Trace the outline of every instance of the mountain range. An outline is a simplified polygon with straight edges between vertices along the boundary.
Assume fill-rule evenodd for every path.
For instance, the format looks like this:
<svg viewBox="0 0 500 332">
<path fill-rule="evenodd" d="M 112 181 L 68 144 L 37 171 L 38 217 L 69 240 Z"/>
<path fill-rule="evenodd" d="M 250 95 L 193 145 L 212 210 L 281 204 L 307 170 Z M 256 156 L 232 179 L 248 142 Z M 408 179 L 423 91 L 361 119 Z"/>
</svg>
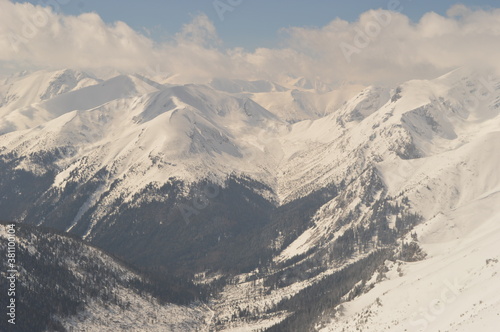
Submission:
<svg viewBox="0 0 500 332">
<path fill-rule="evenodd" d="M 71 304 L 69 311 L 50 305 L 52 318 L 30 331 L 60 330 L 229 331 L 494 331 L 500 318 L 498 249 L 500 206 L 500 79 L 465 66 L 431 80 L 411 80 L 393 87 L 363 86 L 346 83 L 340 86 L 295 77 L 279 82 L 215 78 L 206 84 L 176 84 L 174 79 L 156 80 L 139 73 L 104 77 L 75 70 L 24 72 L 0 80 L 0 219 L 19 224 L 20 285 L 34 294 L 26 304 L 26 315 L 32 315 L 49 294 Z M 41 276 L 48 271 L 57 271 L 74 281 L 58 281 L 54 287 L 63 290 L 55 295 L 48 291 Z M 87 281 L 98 272 L 100 287 L 91 287 Z M 4 225 L 0 237 L 7 238 Z"/>
</svg>

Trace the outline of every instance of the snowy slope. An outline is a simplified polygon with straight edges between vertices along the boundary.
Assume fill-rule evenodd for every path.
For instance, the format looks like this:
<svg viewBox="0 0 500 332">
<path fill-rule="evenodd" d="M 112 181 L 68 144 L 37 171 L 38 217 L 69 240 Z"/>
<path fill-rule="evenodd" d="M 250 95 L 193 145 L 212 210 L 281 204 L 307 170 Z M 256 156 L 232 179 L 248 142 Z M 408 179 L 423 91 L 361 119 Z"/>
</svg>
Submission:
<svg viewBox="0 0 500 332">
<path fill-rule="evenodd" d="M 474 180 L 479 171 L 465 169 L 451 179 L 440 174 L 451 172 L 468 158 L 472 158 L 470 167 L 481 167 L 484 157 L 478 154 L 475 144 L 484 146 L 479 137 L 492 141 L 498 112 L 498 87 L 492 92 L 481 90 L 481 77 L 463 68 L 432 81 L 409 81 L 391 91 L 374 87 L 366 88 L 338 108 L 334 109 L 336 91 L 317 95 L 325 101 L 310 105 L 312 109 L 330 114 L 319 119 L 301 121 L 290 126 L 280 112 L 269 106 L 269 102 L 288 105 L 270 94 L 301 94 L 301 98 L 313 92 L 291 90 L 244 94 L 231 94 L 196 85 L 176 86 L 151 85 L 136 76 L 119 76 L 104 82 L 59 95 L 38 104 L 32 124 L 14 110 L 0 120 L 34 128 L 3 135 L 0 143 L 4 153 L 26 156 L 45 152 L 64 151 L 56 163 L 57 175 L 54 188 L 63 187 L 69 181 L 83 182 L 91 179 L 98 170 L 105 168 L 112 174 L 103 190 L 107 190 L 114 180 L 123 179 L 116 195 L 131 195 L 150 183 L 163 183 L 172 176 L 190 182 L 211 176 L 219 183 L 230 174 L 247 175 L 271 187 L 275 194 L 269 197 L 279 203 L 286 203 L 315 191 L 330 183 L 348 182 L 357 177 L 368 167 L 377 167 L 391 196 L 405 191 L 414 201 L 414 209 L 427 218 L 454 203 L 454 195 L 461 195 L 464 202 L 496 187 L 497 180 L 482 184 L 473 195 L 465 193 L 466 183 Z M 42 175 L 47 171 L 47 167 L 36 165 L 26 158 L 16 166 Z M 436 209 L 429 209 L 426 200 L 420 199 L 426 187 L 435 188 L 434 195 L 425 198 L 436 203 Z M 239 84 L 240 89 L 249 88 L 242 82 L 229 81 L 223 84 Z M 251 86 L 264 89 L 269 84 L 250 82 Z M 495 163 L 491 163 L 487 174 L 494 173 Z M 315 118 L 302 107 L 302 115 Z M 251 100 L 253 99 L 268 107 L 270 111 Z M 76 178 L 74 169 L 80 169 L 80 174 Z"/>
<path fill-rule="evenodd" d="M 58 323 L 50 326 L 60 326 L 67 330 L 90 331 L 184 331 L 204 330 L 205 320 L 211 316 L 206 307 L 200 304 L 187 306 L 164 303 L 157 295 L 146 288 L 151 281 L 99 250 L 75 239 L 43 230 L 14 225 L 16 246 L 17 294 L 16 299 L 26 320 L 22 323 L 18 317 L 16 327 L 24 331 L 43 331 L 52 329 L 45 325 L 47 318 Z M 0 237 L 3 249 L 7 250 L 7 239 L 13 236 L 7 232 L 11 228 L 6 224 L 0 224 Z M 51 317 L 43 317 L 44 321 L 29 321 L 37 315 L 43 315 L 48 309 Z M 4 331 L 8 331 L 5 319 L 0 325 Z M 37 307 L 41 302 L 44 306 L 43 310 Z M 2 278 L 6 273 L 6 269 L 2 269 Z M 47 298 L 47 294 L 51 295 L 51 301 Z M 70 307 L 74 308 L 76 312 L 72 313 Z"/>
<path fill-rule="evenodd" d="M 280 300 L 298 295 L 309 286 L 319 283 L 340 269 L 361 260 L 377 250 L 397 246 L 400 237 L 416 231 L 421 246 L 428 255 L 422 262 L 386 262 L 389 271 L 384 280 L 367 293 L 343 304 L 345 317 L 321 318 L 324 330 L 383 328 L 414 328 L 411 313 L 433 300 L 433 294 L 443 289 L 440 281 L 458 273 L 464 275 L 463 286 L 445 319 L 433 319 L 429 329 L 454 329 L 456 324 L 480 324 L 480 320 L 462 318 L 472 314 L 493 321 L 498 301 L 474 290 L 475 283 L 484 282 L 496 287 L 495 242 L 499 235 L 495 222 L 500 215 L 497 209 L 485 209 L 498 205 L 500 116 L 500 81 L 485 74 L 462 68 L 433 80 L 412 80 L 391 88 L 348 86 L 335 89 L 321 84 L 298 79 L 280 84 L 267 81 L 215 80 L 209 85 L 174 85 L 160 84 L 140 75 L 121 75 L 101 82 L 30 95 L 17 107 L 13 98 L 8 98 L 0 117 L 6 133 L 0 137 L 1 161 L 18 172 L 26 172 L 48 180 L 33 209 L 49 209 L 58 199 L 76 205 L 78 210 L 64 228 L 69 231 L 78 227 L 87 229 L 85 237 L 92 239 L 102 219 L 120 217 L 115 202 L 132 208 L 151 201 L 166 202 L 170 197 L 140 195 L 145 188 L 161 186 L 174 179 L 190 184 L 207 179 L 222 186 L 229 177 L 250 179 L 266 188 L 252 188 L 256 194 L 280 208 L 286 208 L 304 199 L 318 205 L 299 225 L 278 224 L 271 231 L 279 234 L 267 245 L 276 251 L 266 271 L 234 276 L 235 283 L 224 286 L 221 297 L 212 303 L 223 330 L 251 330 L 270 326 L 294 314 L 272 309 Z M 286 270 L 292 277 L 281 277 L 283 286 L 264 286 L 266 281 Z M 253 320 L 237 317 L 243 307 L 251 309 Z M 418 294 L 404 294 L 409 284 L 420 287 Z M 77 186 L 85 187 L 85 196 L 75 199 Z M 407 309 L 398 305 L 398 297 L 408 298 Z M 374 324 L 365 323 L 367 309 Z M 88 226 L 78 224 L 83 217 L 90 222 Z M 388 318 L 390 310 L 395 310 L 397 318 Z M 483 295 L 482 303 L 469 307 Z"/>
<path fill-rule="evenodd" d="M 5 147 L 3 153 L 28 157 L 20 159 L 16 167 L 40 175 L 54 170 L 57 172 L 51 191 L 59 195 L 69 182 L 83 184 L 91 181 L 102 169 L 108 173 L 103 183 L 86 201 L 71 224 L 75 225 L 86 211 L 95 206 L 97 219 L 109 213 L 109 206 L 120 197 L 127 202 L 142 203 L 132 197 L 150 184 L 162 185 L 174 177 L 189 183 L 208 177 L 220 184 L 231 174 L 249 174 L 262 181 L 272 181 L 270 174 L 275 161 L 266 157 L 258 141 L 259 133 L 263 130 L 281 125 L 281 120 L 248 98 L 239 98 L 202 86 L 190 85 L 169 87 L 136 96 L 138 87 L 129 76 L 120 76 L 102 83 L 58 96 L 47 102 L 46 108 L 62 114 L 54 119 L 27 130 L 14 132 L 3 135 L 0 145 Z M 54 163 L 42 165 L 33 161 L 32 157 L 40 154 L 58 155 Z M 99 196 L 109 191 L 107 201 L 99 202 Z M 247 162 L 249 157 L 253 157 L 254 163 Z M 84 104 L 92 108 L 85 109 Z M 80 110 L 71 110 L 74 106 Z"/>
<path fill-rule="evenodd" d="M 498 81 L 491 81 L 486 85 L 482 83 L 482 77 L 465 70 L 460 70 L 432 81 L 411 81 L 394 90 L 378 110 L 368 107 L 372 111 L 352 119 L 354 107 L 346 107 L 337 114 L 315 121 L 296 124 L 289 133 L 282 136 L 282 163 L 291 169 L 283 175 L 289 178 L 296 175 L 296 182 L 279 193 L 286 200 L 298 190 L 303 190 L 295 198 L 334 179 L 353 179 L 355 183 L 347 188 L 347 194 L 354 198 L 349 206 L 342 205 L 342 196 L 334 199 L 320 208 L 312 219 L 313 224 L 277 256 L 275 262 L 282 263 L 317 248 L 327 248 L 335 238 L 370 215 L 370 207 L 359 201 L 370 178 L 355 175 L 365 168 L 374 166 L 386 189 L 374 194 L 386 196 L 397 204 L 402 204 L 402 198 L 409 198 L 410 209 L 422 217 L 424 223 L 414 229 L 424 250 L 429 255 L 424 261 L 415 263 L 388 262 L 387 281 L 377 284 L 375 275 L 371 284 L 376 287 L 352 302 L 344 303 L 338 311 L 344 313 L 325 325 L 317 324 L 326 331 L 344 330 L 445 331 L 496 330 L 500 302 L 496 296 L 491 296 L 498 283 L 498 251 L 499 189 L 498 166 L 500 165 L 498 140 L 500 131 Z M 341 219 L 350 215 L 359 216 L 358 221 L 343 227 Z M 444 291 L 448 297 L 444 305 L 435 301 Z M 295 292 L 284 290 L 280 297 L 291 296 L 301 288 L 297 283 Z M 490 284 L 478 292 L 477 285 Z M 272 297 L 264 297 L 261 301 L 270 301 Z M 460 289 L 452 288 L 457 281 Z M 464 278 L 456 281 L 456 275 L 460 275 Z M 366 106 L 374 102 L 362 101 Z M 357 96 L 351 103 L 357 105 Z M 405 242 L 412 241 L 409 234 Z M 407 299 L 403 306 L 400 299 Z M 399 277 L 400 272 L 408 277 Z"/>
<path fill-rule="evenodd" d="M 26 73 L 12 76 L 4 80 L 0 85 L 0 133 L 27 128 L 44 122 L 53 118 L 44 110 L 40 110 L 40 103 L 51 99 L 59 95 L 97 84 L 99 80 L 85 73 L 67 69 L 55 72 L 45 71 L 40 71 L 32 73 Z"/>
<path fill-rule="evenodd" d="M 403 96 L 397 100 L 391 116 L 399 113 L 404 127 L 409 133 L 416 149 L 410 152 L 419 157 L 402 160 L 396 155 L 385 155 L 380 162 L 375 162 L 390 195 L 396 197 L 409 196 L 412 208 L 424 217 L 424 223 L 414 229 L 421 246 L 429 255 L 424 261 L 415 263 L 388 263 L 387 281 L 375 285 L 374 289 L 354 301 L 344 303 L 332 321 L 322 330 L 329 331 L 360 329 L 364 331 L 469 331 L 474 330 L 495 331 L 498 320 L 499 300 L 491 295 L 498 284 L 498 234 L 500 180 L 498 176 L 500 123 L 498 108 L 498 80 L 483 85 L 480 78 L 458 71 L 430 82 L 415 81 L 402 85 Z M 322 232 L 317 230 L 311 234 L 305 233 L 283 253 L 283 258 L 305 251 L 314 245 L 305 246 L 312 234 L 316 237 Z M 316 222 L 317 227 L 324 227 L 327 218 Z"/>
<path fill-rule="evenodd" d="M 284 91 L 254 93 L 250 95 L 252 99 L 284 120 L 290 123 L 294 123 L 305 120 L 312 120 L 320 118 L 335 112 L 342 104 L 348 101 L 355 96 L 364 88 L 360 86 L 346 86 L 331 91 L 327 91 L 323 93 L 319 93 L 314 90 L 305 90 L 296 88 Z"/>
<path fill-rule="evenodd" d="M 415 229 L 421 246 L 429 255 L 425 260 L 411 263 L 396 261 L 387 263 L 388 269 L 381 282 L 375 283 L 374 288 L 352 301 L 342 304 L 342 310 L 321 331 L 352 331 L 358 329 L 365 331 L 438 331 L 446 332 L 487 331 L 497 331 L 500 311 L 500 301 L 498 297 L 500 290 L 500 256 L 498 252 L 498 240 L 500 236 L 500 210 L 500 193 L 496 192 L 432 218 Z"/>
<path fill-rule="evenodd" d="M 302 189 L 300 183 L 318 182 L 322 178 L 333 177 L 344 178 L 354 172 L 358 172 L 370 163 L 374 164 L 389 165 L 388 174 L 399 170 L 401 165 L 423 162 L 419 158 L 453 150 L 471 141 L 472 137 L 486 134 L 497 130 L 498 116 L 498 81 L 491 83 L 493 90 L 474 103 L 474 109 L 469 106 L 476 101 L 475 92 L 482 84 L 479 78 L 468 75 L 462 70 L 432 81 L 410 81 L 393 90 L 391 98 L 383 89 L 367 89 L 359 94 L 333 114 L 315 121 L 304 121 L 292 126 L 291 131 L 281 138 L 284 157 L 282 169 L 288 179 L 282 181 L 281 195 L 284 199 L 295 192 Z"/>
<path fill-rule="evenodd" d="M 9 109 L 21 108 L 37 102 L 50 99 L 60 94 L 98 83 L 99 80 L 85 73 L 68 69 L 53 72 L 49 71 L 39 71 L 32 73 L 23 73 L 6 78 L 1 85 L 1 90 L 3 99 L 1 105 L 3 107 L 9 107 Z"/>
<path fill-rule="evenodd" d="M 358 105 L 372 105 L 371 96 L 359 103 L 360 96 L 355 98 L 336 114 L 311 122 L 298 123 L 283 139 L 284 180 L 280 181 L 280 197 L 286 202 L 318 188 L 318 183 L 349 181 L 356 178 L 367 167 L 376 167 L 389 195 L 393 197 L 408 197 L 411 202 L 411 209 L 427 219 L 500 189 L 500 182 L 497 171 L 500 160 L 497 153 L 500 124 L 499 112 L 497 104 L 499 91 L 498 82 L 491 83 L 495 88 L 472 109 L 467 106 L 473 96 L 467 86 L 460 84 L 463 79 L 470 83 L 475 82 L 461 70 L 433 81 L 413 81 L 402 85 L 403 97 L 391 99 L 379 109 L 363 117 L 347 122 L 345 118 L 352 119 L 352 113 L 360 114 Z M 284 251 L 282 259 L 305 252 L 328 236 L 338 219 L 337 204 L 334 200 L 318 210 L 315 225 L 304 233 Z"/>
<path fill-rule="evenodd" d="M 0 133 L 4 133 L 36 127 L 67 113 L 74 110 L 88 110 L 114 100 L 156 91 L 156 89 L 147 82 L 134 76 L 122 75 L 103 81 L 90 78 L 83 73 L 76 73 L 70 70 L 53 73 L 37 72 L 3 87 L 8 89 L 3 104 L 0 110 Z"/>
<path fill-rule="evenodd" d="M 258 172 L 262 171 L 242 161 L 246 149 L 251 147 L 250 143 L 262 128 L 280 121 L 270 113 L 250 100 L 215 93 L 209 88 L 193 86 L 180 86 L 165 89 L 161 91 L 135 97 L 112 100 L 94 108 L 70 111 L 66 105 L 72 105 L 79 100 L 91 100 L 96 104 L 101 104 L 92 87 L 78 91 L 71 95 L 64 95 L 51 101 L 51 109 L 58 109 L 63 115 L 27 131 L 20 131 L 4 135 L 2 143 L 8 151 L 26 155 L 38 151 L 47 151 L 63 147 L 70 147 L 77 153 L 65 162 L 72 164 L 90 154 L 92 162 L 98 163 L 96 167 L 120 165 L 129 168 L 131 163 L 152 162 L 148 160 L 159 155 L 161 160 L 170 164 L 179 164 L 171 175 L 186 176 L 185 169 L 192 171 L 206 164 L 222 168 L 222 172 L 229 173 L 236 169 L 241 171 Z M 112 79 L 121 87 L 130 82 L 127 77 Z M 109 96 L 113 93 L 99 90 L 99 94 Z M 225 166 L 226 161 L 232 163 L 233 168 Z M 206 175 L 194 173 L 198 177 Z M 85 97 L 78 97 L 85 92 Z M 158 168 L 152 171 L 160 172 Z M 127 171 L 123 169 L 115 172 Z"/>
<path fill-rule="evenodd" d="M 250 98 L 271 112 L 282 120 L 289 123 L 294 123 L 305 120 L 313 120 L 327 115 L 335 111 L 342 105 L 358 94 L 365 87 L 358 85 L 344 85 L 334 88 L 322 82 L 312 82 L 303 78 L 285 80 L 282 85 L 269 81 L 254 81 L 234 80 L 218 78 L 211 81 L 209 85 L 216 90 L 230 93 L 237 96 L 241 96 Z"/>
</svg>

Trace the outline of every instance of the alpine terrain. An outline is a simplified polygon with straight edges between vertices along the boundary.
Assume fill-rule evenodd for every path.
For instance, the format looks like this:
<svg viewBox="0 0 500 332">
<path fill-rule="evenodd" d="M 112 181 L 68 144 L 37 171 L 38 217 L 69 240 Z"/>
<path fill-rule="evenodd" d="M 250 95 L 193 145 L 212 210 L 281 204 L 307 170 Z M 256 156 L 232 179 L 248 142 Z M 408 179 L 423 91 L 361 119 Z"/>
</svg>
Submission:
<svg viewBox="0 0 500 332">
<path fill-rule="evenodd" d="M 102 76 L 75 70 L 23 72 L 0 79 L 0 220 L 0 247 L 5 253 L 14 228 L 16 243 L 18 329 L 26 331 L 439 331 L 443 332 L 496 331 L 500 320 L 500 78 L 464 66 L 441 76 L 430 80 L 412 80 L 393 86 L 334 85 L 292 76 L 275 82 L 264 80 L 249 81 L 214 78 L 207 84 L 178 84 L 173 76 L 159 79 L 139 73 Z M 7 260 L 3 261 L 1 289 L 8 288 Z M 6 320 L 2 320 L 0 330 L 10 331 Z"/>
</svg>

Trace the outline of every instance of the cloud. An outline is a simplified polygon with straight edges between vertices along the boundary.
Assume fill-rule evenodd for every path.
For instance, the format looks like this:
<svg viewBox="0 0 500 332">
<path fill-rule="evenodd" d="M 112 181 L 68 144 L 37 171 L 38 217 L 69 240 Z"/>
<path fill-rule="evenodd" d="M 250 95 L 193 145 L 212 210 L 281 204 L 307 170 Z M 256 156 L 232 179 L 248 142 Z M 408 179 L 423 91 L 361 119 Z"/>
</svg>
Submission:
<svg viewBox="0 0 500 332">
<path fill-rule="evenodd" d="M 181 29 L 170 42 L 157 43 L 136 31 L 123 22 L 106 23 L 95 13 L 87 13 L 76 16 L 63 15 L 45 7 L 0 0 L 0 65 L 5 70 L 15 68 L 57 68 L 68 67 L 92 71 L 108 68 L 124 72 L 135 72 L 153 68 L 158 71 L 176 74 L 180 82 L 204 82 L 214 77 L 229 77 L 247 79 L 268 79 L 279 80 L 285 76 L 305 77 L 330 82 L 350 82 L 368 84 L 392 84 L 412 78 L 431 78 L 457 67 L 478 64 L 487 65 L 499 71 L 500 45 L 500 10 L 474 10 L 462 5 L 452 6 L 445 16 L 430 12 L 423 16 L 419 22 L 412 22 L 402 12 L 383 10 L 374 10 L 363 13 L 355 23 L 337 19 L 320 28 L 295 27 L 284 29 L 285 35 L 278 48 L 260 48 L 250 52 L 238 48 L 224 49 L 214 26 L 207 16 L 202 14 L 195 17 Z"/>
<path fill-rule="evenodd" d="M 290 36 L 289 44 L 296 52 L 314 54 L 317 58 L 317 67 L 333 76 L 337 75 L 348 80 L 360 82 L 394 82 L 414 78 L 428 78 L 456 67 L 481 64 L 495 67 L 498 71 L 498 59 L 500 55 L 500 43 L 496 42 L 500 36 L 500 10 L 484 11 L 473 11 L 463 6 L 455 6 L 450 9 L 447 16 L 441 16 L 432 12 L 425 14 L 418 23 L 411 22 L 407 16 L 397 12 L 380 10 L 363 13 L 356 22 L 351 23 L 341 20 L 335 20 L 321 29 L 293 28 L 289 30 Z"/>
<path fill-rule="evenodd" d="M 111 25 L 106 25 L 96 13 L 88 13 L 77 16 L 66 16 L 55 13 L 49 7 L 45 8 L 28 4 L 18 4 L 2 1 L 0 15 L 0 61 L 15 61 L 36 66 L 54 67 L 61 66 L 68 67 L 75 66 L 85 68 L 115 66 L 120 68 L 133 67 L 137 64 L 137 60 L 145 56 L 145 50 L 150 50 L 154 47 L 152 41 L 138 34 L 123 22 L 117 22 Z"/>
<path fill-rule="evenodd" d="M 190 43 L 201 45 L 207 47 L 213 47 L 221 44 L 222 42 L 218 37 L 215 27 L 206 15 L 202 14 L 193 18 L 192 22 L 183 26 L 181 31 L 176 36 L 177 41 L 179 44 Z"/>
</svg>

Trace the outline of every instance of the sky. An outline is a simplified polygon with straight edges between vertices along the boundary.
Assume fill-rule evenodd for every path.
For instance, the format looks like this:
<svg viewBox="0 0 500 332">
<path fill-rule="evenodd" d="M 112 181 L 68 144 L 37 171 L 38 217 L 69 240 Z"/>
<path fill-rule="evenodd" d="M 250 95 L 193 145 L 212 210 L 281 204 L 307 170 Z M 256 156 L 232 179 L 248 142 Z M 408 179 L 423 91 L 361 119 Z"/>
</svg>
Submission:
<svg viewBox="0 0 500 332">
<path fill-rule="evenodd" d="M 180 83 L 205 82 L 214 77 L 281 80 L 287 77 L 304 77 L 336 84 L 348 82 L 367 84 L 392 84 L 413 78 L 431 78 L 461 66 L 482 64 L 498 71 L 500 54 L 500 0 L 469 0 L 458 3 L 454 1 L 406 0 L 311 1 L 287 0 L 204 0 L 179 1 L 165 0 L 123 1 L 115 0 L 43 0 L 27 2 L 7 0 L 0 0 L 0 73 L 42 68 L 56 69 L 69 67 L 89 71 L 97 71 L 107 68 L 122 72 L 141 72 L 153 75 L 175 76 Z"/>
<path fill-rule="evenodd" d="M 279 44 L 281 29 L 291 27 L 322 27 L 337 17 L 351 22 L 356 20 L 362 12 L 372 9 L 386 9 L 395 5 L 415 23 L 426 13 L 432 11 L 442 15 L 458 1 L 450 0 L 364 0 L 349 1 L 329 0 L 184 0 L 144 0 L 140 1 L 120 0 L 38 0 L 29 2 L 33 4 L 59 4 L 60 11 L 66 14 L 77 15 L 83 12 L 97 12 L 106 23 L 123 21 L 135 30 L 143 33 L 158 41 L 168 40 L 180 30 L 182 26 L 193 18 L 203 12 L 213 23 L 225 47 L 241 47 L 250 50 L 260 47 L 272 47 Z M 500 0 L 469 0 L 460 2 L 471 8 L 486 8 L 499 7 Z"/>
</svg>

